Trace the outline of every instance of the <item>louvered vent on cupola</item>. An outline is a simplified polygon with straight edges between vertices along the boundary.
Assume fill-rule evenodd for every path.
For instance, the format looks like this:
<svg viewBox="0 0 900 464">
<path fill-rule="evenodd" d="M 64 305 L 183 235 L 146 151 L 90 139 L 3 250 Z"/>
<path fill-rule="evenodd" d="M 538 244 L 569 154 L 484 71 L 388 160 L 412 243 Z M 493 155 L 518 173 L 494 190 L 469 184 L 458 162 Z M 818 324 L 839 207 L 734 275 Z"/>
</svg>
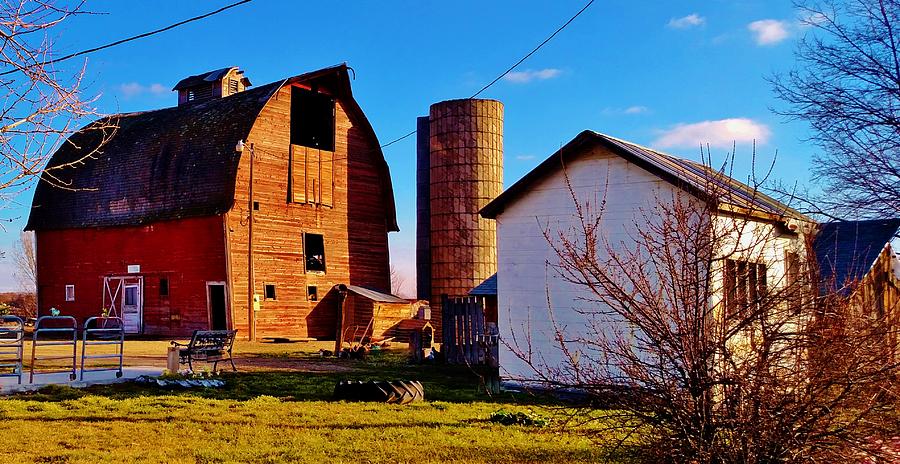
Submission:
<svg viewBox="0 0 900 464">
<path fill-rule="evenodd" d="M 222 98 L 242 91 L 253 84 L 243 75 L 243 71 L 236 67 L 229 67 L 188 77 L 178 82 L 172 90 L 178 91 L 178 106 L 185 104 L 218 98 Z"/>
</svg>

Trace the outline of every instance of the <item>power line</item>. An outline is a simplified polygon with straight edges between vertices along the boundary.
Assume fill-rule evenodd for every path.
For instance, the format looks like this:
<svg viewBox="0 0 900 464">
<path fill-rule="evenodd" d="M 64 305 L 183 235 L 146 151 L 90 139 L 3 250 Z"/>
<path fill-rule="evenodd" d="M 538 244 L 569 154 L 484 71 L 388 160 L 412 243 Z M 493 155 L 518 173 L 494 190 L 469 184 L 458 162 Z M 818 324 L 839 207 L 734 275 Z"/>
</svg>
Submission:
<svg viewBox="0 0 900 464">
<path fill-rule="evenodd" d="M 568 26 L 594 3 L 595 0 L 589 0 L 583 7 L 550 35 L 527 54 L 482 88 L 468 99 L 473 99 L 492 86 L 537 52 Z M 417 129 L 382 145 L 380 148 L 385 148 L 403 140 L 417 133 Z"/>
<path fill-rule="evenodd" d="M 509 73 L 535 53 L 551 40 L 571 23 L 594 3 L 594 0 L 590 0 L 587 4 L 542 42 L 536 47 L 501 74 L 470 97 L 470 99 L 473 99 L 489 88 Z"/>
<path fill-rule="evenodd" d="M 401 141 L 417 133 L 417 129 L 412 131 L 402 136 L 391 141 L 380 146 L 382 149 Z"/>
<path fill-rule="evenodd" d="M 119 40 L 100 46 L 70 54 L 41 63 L 44 66 L 50 65 L 73 58 L 96 52 L 132 41 L 144 38 L 164 32 L 186 24 L 212 16 L 232 8 L 251 2 L 253 0 L 241 0 L 205 14 L 193 17 L 156 30 Z M 18 68 L 0 73 L 0 76 L 11 74 L 20 71 Z"/>
</svg>

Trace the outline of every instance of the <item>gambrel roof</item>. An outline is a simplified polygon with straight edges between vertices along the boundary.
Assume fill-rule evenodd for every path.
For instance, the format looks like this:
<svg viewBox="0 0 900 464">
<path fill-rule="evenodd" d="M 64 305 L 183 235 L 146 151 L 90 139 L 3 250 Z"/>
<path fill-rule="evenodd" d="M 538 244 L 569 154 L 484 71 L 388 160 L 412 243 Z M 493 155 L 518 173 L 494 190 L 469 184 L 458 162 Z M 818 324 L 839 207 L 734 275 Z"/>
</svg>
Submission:
<svg viewBox="0 0 900 464">
<path fill-rule="evenodd" d="M 725 198 L 712 199 L 719 202 L 719 208 L 733 213 L 764 217 L 772 220 L 797 219 L 812 223 L 812 219 L 753 188 L 701 163 L 680 158 L 597 132 L 588 130 L 582 132 L 558 151 L 544 161 L 483 208 L 480 214 L 486 218 L 496 218 L 506 207 L 528 191 L 538 181 L 563 168 L 565 162 L 569 162 L 596 146 L 603 146 L 616 154 L 682 189 L 699 196 L 704 196 L 710 185 L 725 193 Z"/>
<path fill-rule="evenodd" d="M 112 115 L 89 125 L 71 136 L 57 151 L 48 163 L 50 168 L 71 163 L 96 150 L 93 155 L 68 167 L 46 171 L 37 185 L 26 230 L 36 230 L 135 225 L 147 224 L 155 221 L 219 215 L 229 211 L 234 201 L 236 175 L 241 156 L 249 155 L 249 149 L 240 154 L 235 149 L 238 140 L 246 141 L 258 116 L 272 96 L 284 85 L 297 82 L 331 82 L 337 87 L 347 109 L 376 148 L 372 154 L 377 165 L 387 213 L 385 218 L 388 230 L 398 230 L 390 174 L 373 129 L 352 96 L 346 65 L 342 64 L 275 82 L 224 97 L 152 111 Z M 104 136 L 98 125 L 118 126 L 108 141 L 98 148 Z"/>
</svg>

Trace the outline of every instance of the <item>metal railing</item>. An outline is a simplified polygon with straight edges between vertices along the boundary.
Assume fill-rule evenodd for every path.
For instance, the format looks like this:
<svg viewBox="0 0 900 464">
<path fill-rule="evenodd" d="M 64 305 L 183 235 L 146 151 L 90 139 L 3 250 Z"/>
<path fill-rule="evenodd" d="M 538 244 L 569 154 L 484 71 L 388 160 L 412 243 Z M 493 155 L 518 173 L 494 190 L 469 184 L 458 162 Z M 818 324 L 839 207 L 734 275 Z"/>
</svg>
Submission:
<svg viewBox="0 0 900 464">
<path fill-rule="evenodd" d="M 80 370 L 80 380 L 84 380 L 84 372 L 116 371 L 116 377 L 120 378 L 123 374 L 123 353 L 125 332 L 122 319 L 118 317 L 91 317 L 84 321 L 82 336 L 82 350 Z M 97 367 L 85 368 L 85 359 L 118 359 L 118 367 Z M 102 354 L 87 354 L 87 346 L 104 346 L 115 346 L 116 352 L 112 354 L 108 353 Z"/>
<path fill-rule="evenodd" d="M 4 315 L 0 317 L 0 377 L 18 377 L 18 384 L 22 384 L 23 369 L 24 343 L 25 333 L 23 320 L 17 316 L 11 315 Z M 8 368 L 12 368 L 12 372 L 6 372 Z"/>
<path fill-rule="evenodd" d="M 75 381 L 77 368 L 76 360 L 77 356 L 77 320 L 71 316 L 41 316 L 35 322 L 32 340 L 32 350 L 29 383 L 34 383 L 34 374 L 47 374 L 69 372 L 69 379 Z M 39 346 L 72 346 L 72 356 L 66 356 L 54 355 L 37 357 L 37 350 Z M 64 360 L 71 360 L 71 368 L 40 371 L 36 370 L 37 361 Z M 42 336 L 55 335 L 55 338 L 40 338 Z"/>
</svg>

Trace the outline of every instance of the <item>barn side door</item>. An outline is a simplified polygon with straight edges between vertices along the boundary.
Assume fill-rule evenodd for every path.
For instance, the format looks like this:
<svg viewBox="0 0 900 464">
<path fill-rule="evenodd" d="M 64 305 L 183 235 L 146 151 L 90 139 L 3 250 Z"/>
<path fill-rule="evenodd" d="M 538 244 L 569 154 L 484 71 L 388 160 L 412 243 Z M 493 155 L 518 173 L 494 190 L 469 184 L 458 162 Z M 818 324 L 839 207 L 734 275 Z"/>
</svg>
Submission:
<svg viewBox="0 0 900 464">
<path fill-rule="evenodd" d="M 103 307 L 108 309 L 109 317 L 122 317 L 125 333 L 134 334 L 142 333 L 143 311 L 143 276 L 111 276 L 104 278 L 103 301 Z"/>
</svg>

